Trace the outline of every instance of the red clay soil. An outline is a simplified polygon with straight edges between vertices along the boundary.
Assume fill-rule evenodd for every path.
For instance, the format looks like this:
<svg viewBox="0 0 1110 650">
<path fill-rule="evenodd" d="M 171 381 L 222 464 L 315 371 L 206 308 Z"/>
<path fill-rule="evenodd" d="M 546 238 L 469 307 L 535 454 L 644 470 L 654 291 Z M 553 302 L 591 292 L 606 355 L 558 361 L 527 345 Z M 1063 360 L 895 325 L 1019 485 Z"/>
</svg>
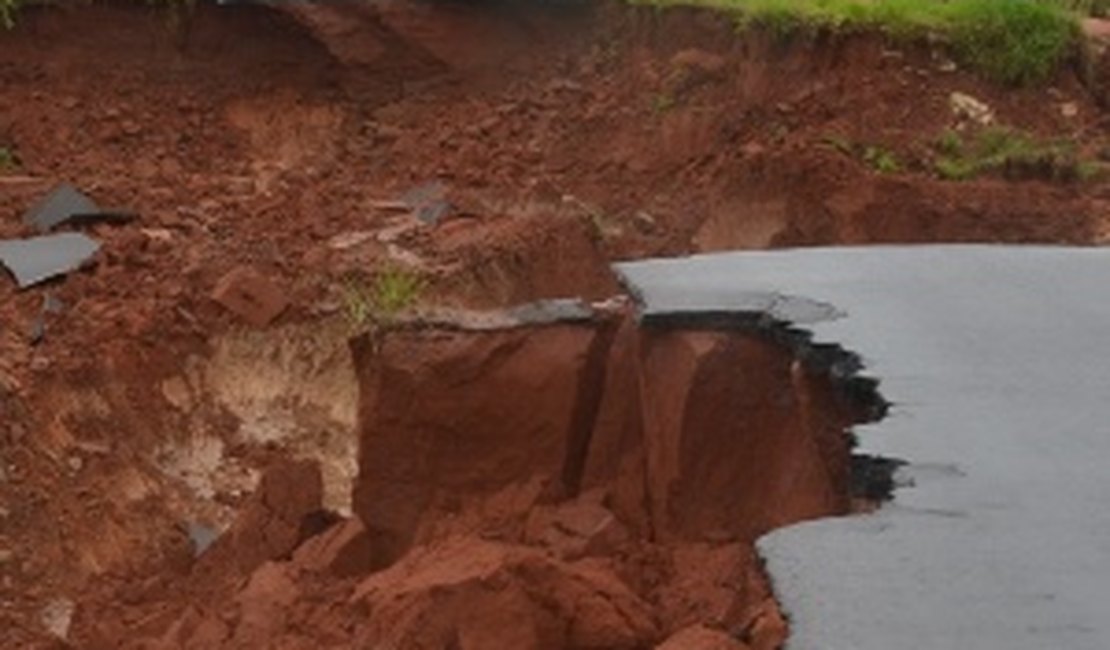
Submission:
<svg viewBox="0 0 1110 650">
<path fill-rule="evenodd" d="M 768 650 L 780 646 L 786 630 L 752 552 L 752 540 L 771 529 L 802 519 L 848 512 L 846 427 L 859 415 L 826 379 L 811 375 L 773 343 L 729 333 L 644 330 L 604 320 L 478 332 L 420 326 L 382 332 L 357 339 L 353 347 L 361 391 L 360 470 L 355 489 L 355 519 L 339 520 L 322 511 L 319 473 L 308 461 L 272 465 L 236 522 L 186 573 L 134 595 L 131 585 L 85 600 L 71 634 L 85 647 L 284 648 L 319 647 L 478 648 L 647 648 L 667 640 L 672 648 L 726 647 Z M 573 468 L 592 467 L 585 485 Z"/>
<path fill-rule="evenodd" d="M 738 630 L 755 647 L 783 630 L 746 545 L 753 536 L 789 521 L 845 510 L 839 431 L 845 422 L 807 421 L 807 413 L 828 412 L 824 389 L 793 370 L 788 355 L 761 343 L 711 335 L 616 332 L 547 331 L 554 354 L 510 334 L 483 339 L 425 331 L 386 342 L 443 362 L 444 377 L 430 377 L 410 358 L 384 357 L 396 381 L 468 396 L 467 372 L 499 367 L 497 402 L 476 401 L 475 422 L 505 405 L 537 432 L 478 427 L 469 449 L 446 427 L 412 439 L 366 439 L 380 417 L 415 428 L 419 413 L 366 411 L 372 397 L 363 380 L 363 448 L 400 449 L 394 474 L 409 466 L 437 469 L 391 485 L 360 478 L 357 511 L 385 508 L 395 544 L 384 553 L 356 517 L 336 521 L 315 498 L 316 469 L 282 464 L 258 484 L 258 473 L 293 453 L 280 439 L 244 439 L 242 415 L 188 392 L 198 359 L 216 359 L 229 336 L 261 341 L 303 330 L 342 349 L 345 288 L 381 267 L 406 269 L 428 279 L 428 303 L 490 307 L 561 295 L 604 298 L 618 291 L 608 260 L 719 249 L 843 243 L 950 241 L 1104 243 L 1110 195 L 1106 178 L 1071 182 L 989 177 L 953 183 L 934 177 L 930 141 L 961 122 L 948 105 L 952 91 L 967 93 L 990 105 L 998 123 L 1076 142 L 1091 159 L 1107 148 L 1105 52 L 1088 71 L 1066 68 L 1045 86 L 1016 90 L 986 84 L 929 45 L 897 46 L 872 35 L 819 35 L 782 42 L 757 34 L 737 35 L 729 21 L 708 11 L 653 11 L 603 3 L 558 12 L 394 2 L 375 14 L 330 5 L 284 12 L 253 6 L 200 4 L 185 33 L 169 29 L 164 11 L 137 3 L 25 8 L 15 29 L 0 33 L 0 145 L 18 156 L 19 167 L 0 169 L 0 238 L 28 236 L 19 215 L 55 183 L 72 180 L 101 204 L 139 211 L 137 223 L 88 228 L 104 246 L 91 267 L 28 291 L 0 281 L 0 647 L 257 647 L 257 639 L 280 638 L 283 647 L 345 647 L 351 640 L 398 643 L 442 606 L 446 612 L 419 642 L 466 638 L 465 647 L 652 644 L 687 627 L 668 647 L 734 647 L 717 632 Z M 222 277 L 245 264 L 270 280 L 290 305 L 268 328 L 254 333 L 210 297 Z M 183 444 L 202 460 L 216 441 L 218 467 L 241 470 L 243 485 L 212 487 L 165 471 L 165 451 Z M 443 182 L 455 211 L 433 228 L 394 208 L 405 191 L 434 179 Z M 186 524 L 194 513 L 239 511 L 238 524 L 200 559 L 194 559 Z M 894 152 L 903 170 L 885 175 L 829 144 L 830 137 Z M 567 402 L 597 417 L 594 433 L 567 435 Z M 28 337 L 48 292 L 66 307 L 46 317 L 45 339 L 35 346 Z M 426 415 L 455 419 L 463 405 L 446 398 L 426 406 Z M 783 435 L 736 446 L 733 437 L 773 429 Z M 735 403 L 729 431 L 718 429 L 712 415 Z M 534 624 L 477 623 L 489 612 Z M 491 522 L 506 523 L 494 537 L 471 534 Z M 383 573 L 367 575 L 426 538 Z M 284 347 L 258 362 L 287 363 Z M 491 628 L 522 636 L 489 640 Z M 390 460 L 363 456 L 377 471 Z M 594 383 L 560 383 L 580 374 Z"/>
</svg>

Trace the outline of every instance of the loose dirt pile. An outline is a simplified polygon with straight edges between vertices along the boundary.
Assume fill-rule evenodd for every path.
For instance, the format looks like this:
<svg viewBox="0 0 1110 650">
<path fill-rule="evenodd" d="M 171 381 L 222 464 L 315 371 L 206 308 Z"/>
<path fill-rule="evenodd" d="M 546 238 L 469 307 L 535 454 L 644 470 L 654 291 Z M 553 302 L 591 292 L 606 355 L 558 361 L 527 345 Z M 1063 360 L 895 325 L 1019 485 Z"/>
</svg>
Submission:
<svg viewBox="0 0 1110 650">
<path fill-rule="evenodd" d="M 1108 146 L 1105 113 L 1076 72 L 1063 70 L 1049 87 L 1013 91 L 984 84 L 927 43 L 898 47 L 871 35 L 824 35 L 785 41 L 757 34 L 738 36 L 727 21 L 709 12 L 657 12 L 606 4 L 550 10 L 395 4 L 375 13 L 340 7 L 199 6 L 186 31 L 173 31 L 160 9 L 127 3 L 27 8 L 15 30 L 0 34 L 0 145 L 14 162 L 0 168 L 0 238 L 27 236 L 21 213 L 57 182 L 70 180 L 102 204 L 137 210 L 139 222 L 88 228 L 104 246 L 93 267 L 24 292 L 0 281 L 0 647 L 117 647 L 155 640 L 169 647 L 255 647 L 262 641 L 341 648 L 352 640 L 436 646 L 638 647 L 683 635 L 666 647 L 730 647 L 720 629 L 767 648 L 783 631 L 748 547 L 753 536 L 787 522 L 848 509 L 841 430 L 849 423 L 821 379 L 799 379 L 788 354 L 763 342 L 720 334 L 640 331 L 615 321 L 480 333 L 406 329 L 348 351 L 347 337 L 359 328 L 348 290 L 384 267 L 422 278 L 422 301 L 439 306 L 497 307 L 553 296 L 604 299 L 620 291 L 606 264 L 612 259 L 730 248 L 907 241 L 1104 242 L 1109 195 L 1106 181 L 985 176 L 958 183 L 936 177 L 934 141 L 947 129 L 978 129 L 952 108 L 957 91 L 989 106 L 994 121 L 1046 139 L 1067 138 L 1090 161 Z M 227 272 L 247 266 L 289 304 L 266 328 L 254 330 L 210 297 Z M 445 186 L 446 215 L 430 222 L 410 215 L 403 197 L 434 180 Z M 41 343 L 29 336 L 40 315 L 45 325 Z M 43 314 L 46 295 L 64 306 Z"/>
</svg>

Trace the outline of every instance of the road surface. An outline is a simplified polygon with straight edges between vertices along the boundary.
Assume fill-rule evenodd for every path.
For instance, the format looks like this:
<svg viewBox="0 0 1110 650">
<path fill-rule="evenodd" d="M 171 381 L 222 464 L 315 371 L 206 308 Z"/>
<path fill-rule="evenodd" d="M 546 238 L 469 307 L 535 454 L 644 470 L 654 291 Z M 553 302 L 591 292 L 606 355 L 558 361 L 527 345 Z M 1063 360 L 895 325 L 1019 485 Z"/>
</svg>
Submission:
<svg viewBox="0 0 1110 650">
<path fill-rule="evenodd" d="M 814 332 L 814 341 L 838 343 L 859 354 L 892 407 L 884 420 L 856 428 L 862 452 L 906 460 L 893 500 L 874 514 L 807 522 L 772 532 L 757 543 L 792 627 L 788 650 L 1101 650 L 1110 649 L 1110 249 L 962 245 L 812 249 L 733 253 L 619 264 L 617 268 L 648 314 L 732 310 L 768 313 Z"/>
</svg>

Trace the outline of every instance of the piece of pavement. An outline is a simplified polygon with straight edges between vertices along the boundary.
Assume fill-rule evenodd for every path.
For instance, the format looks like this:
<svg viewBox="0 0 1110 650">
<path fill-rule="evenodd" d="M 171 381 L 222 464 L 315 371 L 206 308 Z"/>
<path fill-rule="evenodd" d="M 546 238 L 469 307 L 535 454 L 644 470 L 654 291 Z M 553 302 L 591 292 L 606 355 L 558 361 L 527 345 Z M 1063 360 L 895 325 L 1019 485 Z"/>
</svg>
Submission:
<svg viewBox="0 0 1110 650">
<path fill-rule="evenodd" d="M 99 221 L 124 222 L 135 219 L 137 215 L 124 211 L 102 209 L 72 184 L 64 183 L 53 189 L 29 209 L 23 217 L 24 223 L 36 229 L 39 233 L 44 234 L 65 223 L 84 224 Z"/>
<path fill-rule="evenodd" d="M 101 246 L 98 242 L 81 233 L 62 233 L 24 239 L 0 240 L 0 263 L 12 273 L 21 289 L 29 287 L 59 275 L 78 269 L 94 255 Z"/>
</svg>

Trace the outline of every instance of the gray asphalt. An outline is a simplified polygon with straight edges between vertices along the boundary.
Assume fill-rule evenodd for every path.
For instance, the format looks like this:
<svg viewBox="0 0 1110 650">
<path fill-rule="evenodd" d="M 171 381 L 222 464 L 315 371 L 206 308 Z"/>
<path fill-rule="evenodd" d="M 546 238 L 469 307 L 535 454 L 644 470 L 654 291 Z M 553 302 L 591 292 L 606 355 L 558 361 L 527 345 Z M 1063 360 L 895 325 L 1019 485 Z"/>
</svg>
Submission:
<svg viewBox="0 0 1110 650">
<path fill-rule="evenodd" d="M 891 502 L 874 514 L 801 523 L 769 534 L 757 543 L 792 626 L 788 650 L 1110 650 L 1110 249 L 948 245 L 944 246 L 843 248 L 731 253 L 616 265 L 648 313 L 731 310 L 755 311 L 798 322 L 820 342 L 835 342 L 863 356 L 865 375 L 880 379 L 880 391 L 893 405 L 886 419 L 856 428 L 861 451 L 910 461 L 898 474 L 900 486 Z"/>
</svg>

